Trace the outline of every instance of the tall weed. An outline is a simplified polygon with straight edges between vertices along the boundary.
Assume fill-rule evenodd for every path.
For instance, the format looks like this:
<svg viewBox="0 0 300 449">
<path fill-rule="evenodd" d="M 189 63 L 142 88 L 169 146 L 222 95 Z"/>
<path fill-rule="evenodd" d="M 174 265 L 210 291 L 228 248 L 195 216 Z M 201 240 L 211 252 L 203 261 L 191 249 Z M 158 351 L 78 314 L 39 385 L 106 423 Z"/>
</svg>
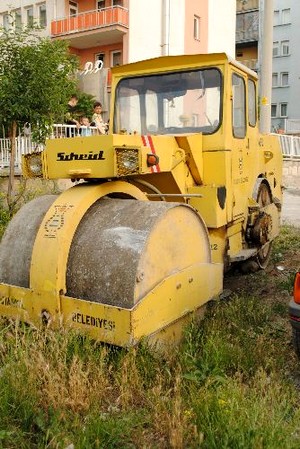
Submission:
<svg viewBox="0 0 300 449">
<path fill-rule="evenodd" d="M 290 343 L 290 328 L 284 310 L 287 306 L 286 299 L 278 288 L 278 275 L 272 270 L 261 276 L 251 275 L 247 280 L 258 287 L 259 294 L 234 293 L 226 300 L 219 300 L 209 305 L 203 321 L 194 320 L 185 330 L 184 338 L 180 346 L 166 353 L 158 353 L 144 341 L 137 347 L 125 350 L 104 345 L 74 331 L 63 329 L 53 330 L 49 329 L 39 330 L 17 322 L 0 319 L 0 448 L 65 449 L 72 446 L 76 449 L 111 448 L 161 449 L 228 448 L 296 449 L 300 447 L 300 407 L 298 402 L 300 370 Z M 291 235 L 291 246 L 284 249 L 286 258 L 299 242 L 300 237 Z M 269 290 L 261 287 L 268 283 Z"/>
</svg>

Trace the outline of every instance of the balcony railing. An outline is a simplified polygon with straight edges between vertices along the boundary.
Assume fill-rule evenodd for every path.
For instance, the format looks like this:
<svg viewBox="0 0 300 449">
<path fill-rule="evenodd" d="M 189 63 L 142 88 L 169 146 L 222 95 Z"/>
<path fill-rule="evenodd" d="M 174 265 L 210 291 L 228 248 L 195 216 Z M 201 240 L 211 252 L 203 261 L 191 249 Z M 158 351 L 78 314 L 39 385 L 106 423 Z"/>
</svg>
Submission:
<svg viewBox="0 0 300 449">
<path fill-rule="evenodd" d="M 246 59 L 238 58 L 239 62 L 240 62 L 250 69 L 254 71 L 257 71 L 258 67 L 258 60 L 256 59 Z"/>
<path fill-rule="evenodd" d="M 258 27 L 257 29 L 243 30 L 237 30 L 236 33 L 236 43 L 251 42 L 257 42 L 259 38 L 259 34 Z"/>
<path fill-rule="evenodd" d="M 128 28 L 129 18 L 128 9 L 120 6 L 115 6 L 113 7 L 105 8 L 98 10 L 84 12 L 77 15 L 57 20 L 51 22 L 51 33 L 52 37 L 85 31 L 88 31 L 114 25 L 119 25 Z"/>
<path fill-rule="evenodd" d="M 21 136 L 21 135 L 16 138 L 16 149 L 15 166 L 16 174 L 21 174 L 21 165 L 22 155 L 43 150 L 45 148 L 41 145 L 38 146 L 32 142 L 30 135 L 26 136 Z M 300 137 L 281 134 L 275 134 L 278 138 L 280 142 L 282 152 L 284 159 L 296 159 L 300 160 Z M 9 172 L 10 156 L 10 140 L 7 138 L 0 138 L 0 176 L 7 176 Z M 50 138 L 58 139 L 71 135 L 80 137 L 81 135 L 80 130 L 77 129 L 75 125 L 57 124 L 53 126 L 53 131 Z M 97 135 L 99 131 L 94 127 L 90 127 L 93 135 Z"/>
<path fill-rule="evenodd" d="M 238 43 L 258 41 L 259 37 L 259 11 L 246 11 L 236 15 L 236 43 Z"/>
</svg>

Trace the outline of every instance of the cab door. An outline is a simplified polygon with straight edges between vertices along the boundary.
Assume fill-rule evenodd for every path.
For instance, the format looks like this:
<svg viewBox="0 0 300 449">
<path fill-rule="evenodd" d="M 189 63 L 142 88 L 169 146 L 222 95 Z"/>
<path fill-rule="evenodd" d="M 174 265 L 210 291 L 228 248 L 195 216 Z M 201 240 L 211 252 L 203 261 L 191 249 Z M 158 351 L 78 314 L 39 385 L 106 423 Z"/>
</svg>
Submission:
<svg viewBox="0 0 300 449">
<path fill-rule="evenodd" d="M 249 187 L 251 183 L 251 158 L 250 145 L 248 131 L 247 88 L 247 76 L 233 70 L 231 75 L 232 101 L 232 144 L 231 148 L 232 152 L 232 190 L 233 194 L 232 199 L 233 202 L 232 207 L 233 214 L 232 219 L 235 220 L 244 218 L 247 214 Z"/>
</svg>

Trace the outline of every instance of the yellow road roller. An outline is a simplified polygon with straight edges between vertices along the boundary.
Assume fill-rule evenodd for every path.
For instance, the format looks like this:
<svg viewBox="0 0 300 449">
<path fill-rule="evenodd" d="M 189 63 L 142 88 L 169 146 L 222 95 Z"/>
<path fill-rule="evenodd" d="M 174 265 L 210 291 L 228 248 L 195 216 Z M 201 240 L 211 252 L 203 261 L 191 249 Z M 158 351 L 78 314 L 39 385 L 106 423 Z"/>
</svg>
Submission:
<svg viewBox="0 0 300 449">
<path fill-rule="evenodd" d="M 258 128 L 258 83 L 257 74 L 222 54 L 205 54 L 162 57 L 113 68 L 109 135 L 81 136 L 47 140 L 44 151 L 23 156 L 23 175 L 28 178 L 65 179 L 74 181 L 74 185 L 59 195 L 44 195 L 26 204 L 13 218 L 2 240 L 0 248 L 0 314 L 40 326 L 70 326 L 88 334 L 97 340 L 124 347 L 135 344 L 143 338 L 158 342 L 177 341 L 185 323 L 210 300 L 222 293 L 224 272 L 235 263 L 264 269 L 268 261 L 273 239 L 278 235 L 280 222 L 282 161 L 281 152 L 276 136 L 260 134 Z"/>
</svg>

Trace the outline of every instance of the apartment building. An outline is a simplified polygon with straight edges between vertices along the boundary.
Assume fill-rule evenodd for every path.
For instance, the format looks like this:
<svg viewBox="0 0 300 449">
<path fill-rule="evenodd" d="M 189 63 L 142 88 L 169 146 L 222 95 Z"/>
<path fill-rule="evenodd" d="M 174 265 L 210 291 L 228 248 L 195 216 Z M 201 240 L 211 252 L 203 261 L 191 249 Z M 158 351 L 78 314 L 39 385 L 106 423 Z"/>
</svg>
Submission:
<svg viewBox="0 0 300 449">
<path fill-rule="evenodd" d="M 34 23 L 38 25 L 42 28 L 42 35 L 49 35 L 49 22 L 53 16 L 53 11 L 51 11 L 46 1 L 39 2 L 27 0 L 2 0 L 0 3 L 0 26 L 6 29 L 16 28 L 15 29 L 21 28 L 24 25 L 30 26 Z"/>
<path fill-rule="evenodd" d="M 43 33 L 54 39 L 66 39 L 69 43 L 70 51 L 80 58 L 82 70 L 80 81 L 82 89 L 100 99 L 104 104 L 104 109 L 108 108 L 110 85 L 110 68 L 117 65 L 164 55 L 189 54 L 213 52 L 224 52 L 235 57 L 235 16 L 236 0 L 207 0 L 203 1 L 195 0 L 50 0 L 43 1 L 33 0 L 1 0 L 0 5 L 0 24 L 6 28 L 13 26 L 17 28 L 24 24 L 29 25 L 35 22 L 43 27 Z"/>
<path fill-rule="evenodd" d="M 298 105 L 300 98 L 300 47 L 298 43 L 300 35 L 300 5 L 299 0 L 274 0 L 273 31 L 272 88 L 271 111 L 271 131 L 282 132 L 290 134 L 300 134 L 300 111 Z M 260 74 L 261 66 L 260 49 L 264 34 L 262 27 L 264 4 L 265 0 L 236 0 L 237 13 L 236 22 L 236 58 Z"/>
<path fill-rule="evenodd" d="M 289 133 L 300 134 L 300 110 L 299 106 L 300 98 L 300 48 L 299 44 L 300 30 L 300 7 L 299 0 L 274 0 L 273 46 L 272 86 L 272 95 L 271 118 L 273 130 L 282 130 Z"/>
</svg>

